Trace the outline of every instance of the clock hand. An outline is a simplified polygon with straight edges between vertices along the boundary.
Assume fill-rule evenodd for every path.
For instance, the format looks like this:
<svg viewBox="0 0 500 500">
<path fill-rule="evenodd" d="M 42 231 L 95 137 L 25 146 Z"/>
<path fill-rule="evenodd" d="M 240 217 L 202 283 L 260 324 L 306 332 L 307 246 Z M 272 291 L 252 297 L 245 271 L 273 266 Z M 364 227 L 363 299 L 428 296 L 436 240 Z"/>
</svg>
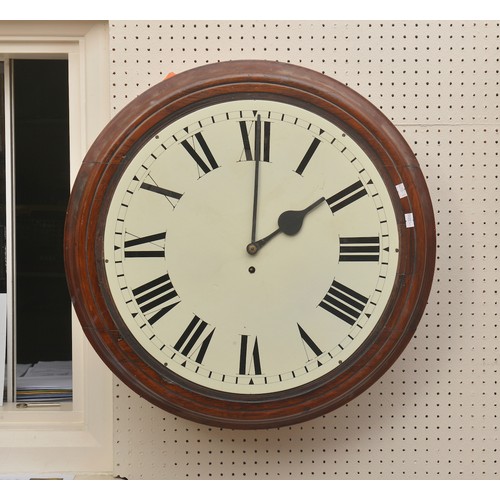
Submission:
<svg viewBox="0 0 500 500">
<path fill-rule="evenodd" d="M 252 220 L 252 224 L 251 243 L 255 242 L 256 238 L 256 227 L 257 213 L 258 197 L 259 177 L 259 173 L 261 146 L 261 118 L 259 113 L 255 125 L 255 166 L 254 187 L 253 210 Z"/>
<path fill-rule="evenodd" d="M 303 221 L 306 215 L 318 206 L 324 201 L 326 201 L 323 196 L 309 206 L 302 210 L 298 211 L 290 210 L 292 211 L 286 211 L 281 214 L 278 219 L 278 228 L 267 236 L 258 241 L 252 242 L 247 246 L 247 251 L 250 255 L 254 255 L 266 244 L 277 235 L 282 232 L 287 235 L 292 236 L 298 233 L 302 227 Z"/>
</svg>

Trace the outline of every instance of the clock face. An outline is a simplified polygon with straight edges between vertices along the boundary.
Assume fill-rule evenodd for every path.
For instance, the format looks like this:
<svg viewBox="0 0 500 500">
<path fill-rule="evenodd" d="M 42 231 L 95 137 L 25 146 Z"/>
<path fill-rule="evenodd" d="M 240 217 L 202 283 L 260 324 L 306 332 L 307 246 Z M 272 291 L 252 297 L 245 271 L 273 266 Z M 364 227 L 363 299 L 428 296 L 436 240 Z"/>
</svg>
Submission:
<svg viewBox="0 0 500 500">
<path fill-rule="evenodd" d="M 105 217 L 103 250 L 110 311 L 116 322 L 122 324 L 124 337 L 139 356 L 161 373 L 171 374 L 198 386 L 225 393 L 248 395 L 269 395 L 314 383 L 338 368 L 357 353 L 384 316 L 398 276 L 400 242 L 396 212 L 382 173 L 353 135 L 318 113 L 291 102 L 264 99 L 233 98 L 191 109 L 146 135 L 123 163 Z"/>
<path fill-rule="evenodd" d="M 252 60 L 223 62 L 191 69 L 146 90 L 113 118 L 87 152 L 73 189 L 66 219 L 65 258 L 68 288 L 87 339 L 117 377 L 149 402 L 174 414 L 204 424 L 246 429 L 277 427 L 305 421 L 341 407 L 374 383 L 394 362 L 410 340 L 423 313 L 431 287 L 435 260 L 435 226 L 429 192 L 415 156 L 397 129 L 377 108 L 345 85 L 309 69 L 277 62 Z"/>
</svg>

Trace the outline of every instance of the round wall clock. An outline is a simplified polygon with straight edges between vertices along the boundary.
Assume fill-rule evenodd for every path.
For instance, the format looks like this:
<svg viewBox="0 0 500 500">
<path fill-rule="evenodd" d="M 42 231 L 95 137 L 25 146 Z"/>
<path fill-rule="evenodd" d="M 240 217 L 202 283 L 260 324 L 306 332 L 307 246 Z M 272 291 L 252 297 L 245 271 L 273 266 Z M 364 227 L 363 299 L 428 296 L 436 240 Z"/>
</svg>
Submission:
<svg viewBox="0 0 500 500">
<path fill-rule="evenodd" d="M 369 387 L 393 364 L 411 338 L 424 311 L 432 280 L 435 258 L 435 227 L 430 197 L 418 163 L 406 142 L 385 116 L 359 94 L 327 76 L 294 65 L 256 60 L 218 63 L 187 71 L 155 85 L 126 106 L 107 126 L 86 155 L 73 189 L 66 222 L 65 254 L 70 292 L 83 329 L 96 351 L 121 380 L 149 402 L 172 413 L 208 425 L 235 428 L 261 428 L 295 424 L 340 407 Z"/>
</svg>

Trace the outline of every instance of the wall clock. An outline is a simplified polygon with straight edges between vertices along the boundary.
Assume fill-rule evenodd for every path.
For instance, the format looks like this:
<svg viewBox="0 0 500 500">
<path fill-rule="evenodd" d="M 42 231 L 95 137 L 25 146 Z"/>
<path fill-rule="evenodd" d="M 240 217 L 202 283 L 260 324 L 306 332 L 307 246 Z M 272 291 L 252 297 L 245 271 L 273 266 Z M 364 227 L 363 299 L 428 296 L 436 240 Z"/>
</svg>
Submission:
<svg viewBox="0 0 500 500">
<path fill-rule="evenodd" d="M 68 283 L 77 314 L 92 346 L 120 379 L 149 402 L 182 417 L 213 426 L 236 428 L 263 428 L 294 424 L 323 414 L 346 403 L 366 389 L 392 365 L 411 338 L 422 315 L 431 286 L 435 257 L 435 226 L 430 198 L 421 170 L 407 143 L 384 115 L 359 94 L 331 78 L 302 67 L 270 61 L 234 61 L 209 65 L 181 73 L 147 90 L 115 116 L 88 151 L 74 186 L 67 215 L 65 249 Z"/>
</svg>

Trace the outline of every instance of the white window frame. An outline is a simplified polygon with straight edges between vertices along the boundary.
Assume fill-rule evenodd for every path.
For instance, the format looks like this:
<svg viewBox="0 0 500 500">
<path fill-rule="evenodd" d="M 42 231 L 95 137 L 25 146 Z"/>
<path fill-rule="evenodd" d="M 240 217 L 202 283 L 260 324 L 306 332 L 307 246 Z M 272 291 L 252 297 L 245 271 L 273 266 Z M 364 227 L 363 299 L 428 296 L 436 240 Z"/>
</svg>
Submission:
<svg viewBox="0 0 500 500">
<path fill-rule="evenodd" d="M 62 472 L 69 473 L 111 473 L 113 468 L 112 425 L 112 375 L 90 346 L 73 310 L 72 327 L 73 401 L 54 408 L 18 408 L 15 403 L 7 403 L 0 407 L 0 473 Z M 98 21 L 0 21 L 0 58 L 7 60 L 16 58 L 59 57 L 68 59 L 70 123 L 70 176 L 72 185 L 87 150 L 110 118 L 109 73 L 109 47 L 108 22 Z"/>
</svg>

